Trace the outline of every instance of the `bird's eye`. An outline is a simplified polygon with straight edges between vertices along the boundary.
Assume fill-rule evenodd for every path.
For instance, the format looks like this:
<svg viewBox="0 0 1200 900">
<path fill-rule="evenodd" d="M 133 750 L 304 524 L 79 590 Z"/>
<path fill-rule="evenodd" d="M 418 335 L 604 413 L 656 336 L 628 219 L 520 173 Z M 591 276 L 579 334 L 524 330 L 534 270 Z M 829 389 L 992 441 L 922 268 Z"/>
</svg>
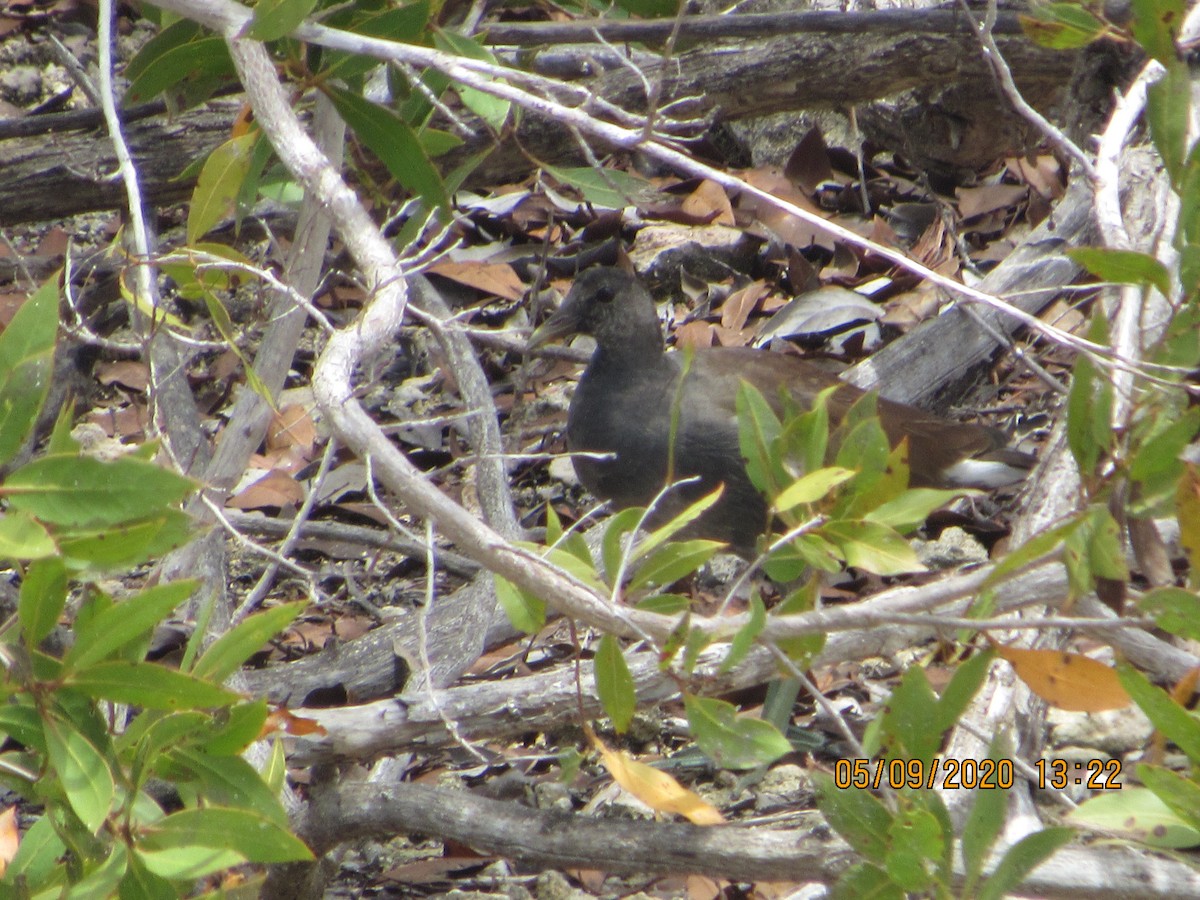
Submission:
<svg viewBox="0 0 1200 900">
<path fill-rule="evenodd" d="M 615 293 L 612 288 L 607 287 L 599 288 L 594 295 L 595 301 L 599 303 L 607 303 L 613 300 L 615 296 Z"/>
</svg>

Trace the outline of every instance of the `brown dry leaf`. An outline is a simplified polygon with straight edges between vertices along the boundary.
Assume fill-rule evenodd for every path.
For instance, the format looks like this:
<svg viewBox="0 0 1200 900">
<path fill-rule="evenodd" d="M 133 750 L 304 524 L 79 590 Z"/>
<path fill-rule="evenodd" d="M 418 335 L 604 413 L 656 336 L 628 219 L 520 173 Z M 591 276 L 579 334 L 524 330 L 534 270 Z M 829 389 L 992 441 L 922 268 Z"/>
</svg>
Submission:
<svg viewBox="0 0 1200 900">
<path fill-rule="evenodd" d="M 1188 706 L 1200 680 L 1200 667 L 1192 667 L 1173 687 L 1171 693 L 1172 699 L 1182 706 Z"/>
<path fill-rule="evenodd" d="M 906 332 L 924 320 L 937 315 L 940 307 L 939 290 L 923 282 L 916 288 L 897 295 L 886 301 L 884 315 L 880 318 L 881 322 Z"/>
<path fill-rule="evenodd" d="M 732 206 L 724 189 L 713 181 L 705 179 L 698 186 L 681 204 L 681 209 L 686 215 L 706 224 L 735 225 Z"/>
<path fill-rule="evenodd" d="M 620 786 L 656 811 L 683 815 L 696 825 L 721 824 L 725 820 L 717 809 L 683 786 L 667 773 L 632 759 L 624 752 L 611 750 L 588 728 L 590 740 L 601 756 L 603 764 Z"/>
<path fill-rule="evenodd" d="M 319 295 L 315 301 L 317 306 L 324 309 L 341 309 L 356 308 L 362 305 L 367 299 L 367 292 L 357 286 L 349 285 L 335 285 L 327 291 Z"/>
<path fill-rule="evenodd" d="M 909 255 L 929 268 L 951 277 L 957 273 L 958 265 L 953 238 L 947 231 L 943 219 L 939 216 L 925 229 L 909 251 Z"/>
<path fill-rule="evenodd" d="M 71 235 L 61 227 L 55 226 L 43 235 L 37 246 L 36 255 L 45 258 L 51 258 L 64 256 L 71 240 Z"/>
<path fill-rule="evenodd" d="M 829 157 L 829 151 L 820 129 L 814 126 L 803 136 L 785 164 L 784 171 L 785 175 L 807 193 L 813 193 L 821 183 L 834 179 L 834 173 Z"/>
<path fill-rule="evenodd" d="M 1009 172 L 1031 187 L 1039 195 L 1050 200 L 1058 200 L 1065 192 L 1063 181 L 1061 164 L 1053 155 L 1043 154 L 1032 160 L 1024 158 L 1014 158 L 1007 161 L 1006 166 Z"/>
<path fill-rule="evenodd" d="M 1200 515 L 1200 468 L 1192 464 L 1187 464 L 1177 490 L 1177 513 L 1180 529 L 1179 540 L 1191 565 L 1191 577 L 1193 584 L 1200 579 Z"/>
<path fill-rule="evenodd" d="M 742 347 L 748 345 L 756 336 L 752 330 L 743 330 L 726 328 L 720 325 L 715 325 L 710 327 L 719 345 L 723 347 Z"/>
<path fill-rule="evenodd" d="M 1022 681 L 1038 696 L 1051 705 L 1069 711 L 1096 712 L 1127 707 L 1132 701 L 1119 681 L 1114 669 L 1083 655 L 1053 650 L 1030 650 L 1007 647 L 993 643 L 999 655 L 1011 664 Z"/>
<path fill-rule="evenodd" d="M 525 286 L 510 265 L 501 263 L 443 261 L 431 267 L 429 271 L 485 293 L 518 302 L 524 295 Z"/>
<path fill-rule="evenodd" d="M 307 409 L 301 405 L 293 404 L 284 407 L 277 413 L 273 415 L 266 437 L 266 447 L 271 450 L 281 450 L 289 448 L 297 448 L 306 459 L 310 457 L 317 438 L 316 429 Z"/>
<path fill-rule="evenodd" d="M 270 507 L 282 507 L 301 504 L 304 499 L 304 491 L 301 485 L 290 475 L 277 469 L 273 469 L 267 474 L 227 501 L 226 505 L 231 508 L 246 510 Z"/>
<path fill-rule="evenodd" d="M 96 409 L 86 415 L 84 420 L 96 424 L 103 429 L 108 436 L 123 439 L 139 439 L 143 437 L 149 424 L 149 414 L 147 406 L 140 403 L 128 403 L 109 408 Z"/>
<path fill-rule="evenodd" d="M 299 736 L 314 734 L 324 735 L 328 732 L 320 723 L 312 719 L 294 715 L 286 707 L 279 707 L 268 714 L 259 736 L 260 740 L 276 733 L 283 733 Z"/>
<path fill-rule="evenodd" d="M 750 315 L 770 291 L 770 287 L 763 281 L 759 280 L 731 293 L 725 301 L 721 308 L 721 326 L 734 331 L 739 331 L 743 329 Z"/>
<path fill-rule="evenodd" d="M 722 885 L 727 884 L 702 875 L 691 875 L 686 877 L 686 889 L 689 900 L 715 900 L 722 895 Z"/>
<path fill-rule="evenodd" d="M 956 188 L 960 216 L 965 220 L 987 213 L 1009 209 L 1025 199 L 1029 190 L 1027 185 L 992 184 L 978 187 Z"/>
<path fill-rule="evenodd" d="M 710 323 L 698 320 L 687 323 L 674 331 L 675 343 L 678 348 L 690 347 L 694 349 L 702 349 L 712 346 L 714 338 L 714 328 Z"/>
<path fill-rule="evenodd" d="M 29 294 L 25 292 L 18 292 L 14 293 L 6 293 L 0 294 L 0 326 L 6 326 L 28 298 Z"/>
<path fill-rule="evenodd" d="M 130 360 L 103 363 L 96 367 L 96 376 L 100 383 L 109 386 L 117 382 L 128 389 L 144 393 L 148 388 L 150 381 L 150 375 L 149 366 L 142 362 Z"/>
<path fill-rule="evenodd" d="M 8 865 L 16 855 L 20 842 L 19 830 L 16 815 L 17 809 L 15 805 L 10 807 L 0 814 L 0 877 L 4 874 Z"/>
<path fill-rule="evenodd" d="M 764 231 L 776 237 L 785 244 L 803 249 L 815 245 L 831 250 L 835 247 L 835 241 L 817 228 L 754 197 L 743 194 L 738 199 L 738 208 L 751 211 L 760 225 L 752 225 L 745 230 L 753 234 L 759 234 Z M 828 217 L 809 197 L 798 190 L 778 168 L 761 168 L 743 172 L 742 177 L 751 185 L 823 218 Z"/>
</svg>

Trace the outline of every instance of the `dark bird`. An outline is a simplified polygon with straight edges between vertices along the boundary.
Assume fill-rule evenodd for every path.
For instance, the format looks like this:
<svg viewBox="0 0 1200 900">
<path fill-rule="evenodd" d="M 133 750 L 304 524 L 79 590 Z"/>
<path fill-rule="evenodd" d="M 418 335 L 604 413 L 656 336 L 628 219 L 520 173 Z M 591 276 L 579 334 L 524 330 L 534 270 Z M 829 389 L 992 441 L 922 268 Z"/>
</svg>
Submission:
<svg viewBox="0 0 1200 900">
<path fill-rule="evenodd" d="M 752 555 L 756 539 L 768 524 L 768 504 L 748 477 L 739 445 L 736 398 L 741 382 L 749 382 L 782 415 L 781 385 L 802 409 L 809 409 L 821 390 L 840 384 L 829 404 L 831 420 L 837 422 L 864 393 L 811 362 L 793 356 L 747 348 L 718 347 L 697 350 L 685 373 L 685 355 L 666 351 L 653 298 L 635 277 L 616 268 L 595 268 L 580 274 L 559 309 L 529 338 L 530 348 L 579 333 L 593 336 L 597 347 L 579 382 L 568 413 L 567 440 L 571 453 L 611 454 L 606 458 L 574 456 L 574 467 L 585 488 L 619 508 L 650 505 L 665 485 L 673 414 L 677 416 L 672 477 L 677 480 L 698 475 L 699 481 L 672 491 L 657 507 L 656 521 L 660 523 L 723 484 L 723 496 L 689 530 L 687 534 L 727 542 L 736 553 Z M 947 420 L 911 406 L 880 398 L 877 413 L 893 447 L 907 436 L 912 485 L 993 488 L 1022 480 L 1034 460 L 1026 454 L 1006 448 L 1006 436 L 999 429 Z"/>
</svg>

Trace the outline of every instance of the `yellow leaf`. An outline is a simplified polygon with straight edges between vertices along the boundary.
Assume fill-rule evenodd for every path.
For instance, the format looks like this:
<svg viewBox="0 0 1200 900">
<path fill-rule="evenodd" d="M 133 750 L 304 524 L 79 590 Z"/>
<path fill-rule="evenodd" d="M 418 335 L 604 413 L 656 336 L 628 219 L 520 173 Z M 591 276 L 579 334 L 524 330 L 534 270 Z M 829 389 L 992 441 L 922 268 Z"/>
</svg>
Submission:
<svg viewBox="0 0 1200 900">
<path fill-rule="evenodd" d="M 20 839 L 16 816 L 16 806 L 12 806 L 0 814 L 0 876 L 3 875 L 8 865 L 14 857 L 19 847 Z"/>
<path fill-rule="evenodd" d="M 1053 706 L 1070 711 L 1095 712 L 1126 707 L 1132 701 L 1119 681 L 1115 670 L 1083 655 L 1052 650 L 1026 650 L 996 645 L 998 654 L 1011 664 L 1022 681 L 1038 696 Z"/>
<path fill-rule="evenodd" d="M 725 820 L 717 809 L 683 786 L 667 773 L 632 759 L 622 751 L 611 750 L 588 728 L 589 738 L 601 756 L 603 764 L 620 786 L 656 811 L 662 813 L 676 813 L 684 816 L 697 825 L 721 824 Z"/>
<path fill-rule="evenodd" d="M 1177 516 L 1180 528 L 1180 541 L 1191 565 L 1191 582 L 1193 586 L 1200 582 L 1200 528 L 1200 469 L 1193 465 L 1187 464 L 1177 490 Z"/>
</svg>

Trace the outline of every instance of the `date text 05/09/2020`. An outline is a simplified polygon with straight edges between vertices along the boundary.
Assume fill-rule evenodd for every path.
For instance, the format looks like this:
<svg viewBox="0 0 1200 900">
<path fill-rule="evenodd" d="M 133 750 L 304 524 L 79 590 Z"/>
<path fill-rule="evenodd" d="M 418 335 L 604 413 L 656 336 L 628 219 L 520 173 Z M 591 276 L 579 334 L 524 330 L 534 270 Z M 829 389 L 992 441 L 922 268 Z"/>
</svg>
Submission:
<svg viewBox="0 0 1200 900">
<path fill-rule="evenodd" d="M 929 763 L 919 760 L 894 760 L 838 759 L 834 768 L 834 784 L 841 789 L 878 789 L 886 785 L 892 789 L 941 787 L 945 789 L 1010 789 L 1014 780 L 1014 765 L 1012 759 L 933 759 Z M 1080 784 L 1095 790 L 1121 788 L 1121 760 L 1091 760 L 1085 763 L 1074 763 L 1063 760 L 1038 760 L 1031 765 L 1039 788 L 1063 789 L 1072 784 Z"/>
</svg>

